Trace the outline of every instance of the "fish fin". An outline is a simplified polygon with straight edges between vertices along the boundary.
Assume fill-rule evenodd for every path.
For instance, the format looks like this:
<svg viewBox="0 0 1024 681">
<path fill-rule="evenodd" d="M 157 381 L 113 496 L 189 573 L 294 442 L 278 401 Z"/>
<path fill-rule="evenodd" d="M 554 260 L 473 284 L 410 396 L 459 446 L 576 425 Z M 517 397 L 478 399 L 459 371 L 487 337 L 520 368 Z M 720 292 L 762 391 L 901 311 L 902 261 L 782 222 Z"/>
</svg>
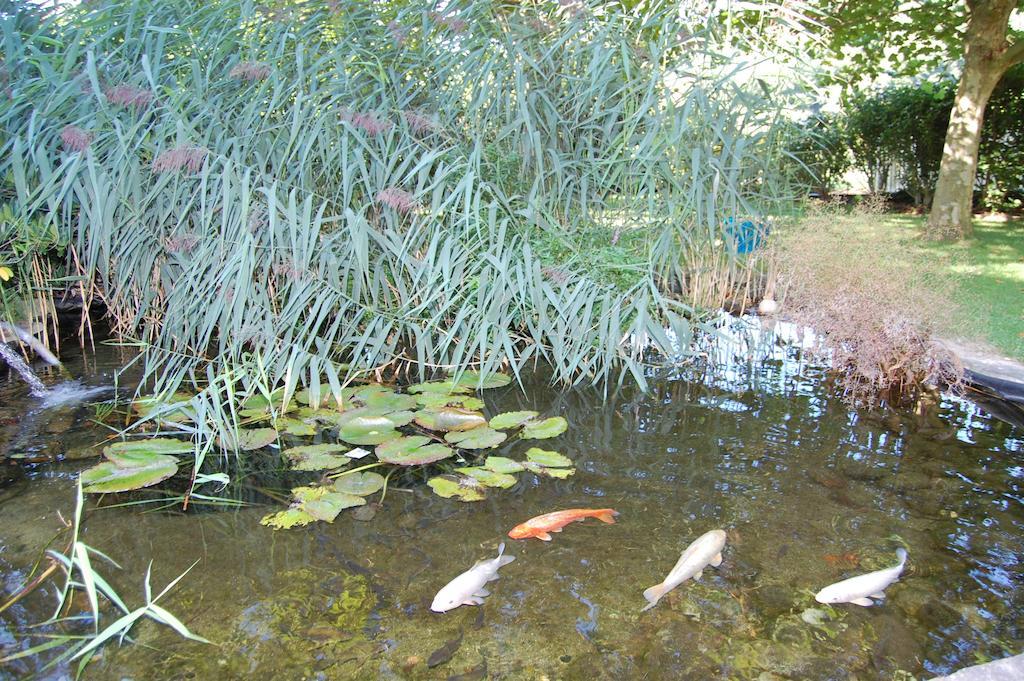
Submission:
<svg viewBox="0 0 1024 681">
<path fill-rule="evenodd" d="M 549 532 L 555 533 L 559 533 L 563 531 L 563 527 L 557 527 L 549 530 Z"/>
<path fill-rule="evenodd" d="M 902 548 L 898 548 L 896 552 L 899 559 L 899 563 L 898 567 L 902 570 L 905 565 L 908 555 L 907 551 Z"/>
<path fill-rule="evenodd" d="M 697 581 L 701 579 L 703 572 L 703 570 L 698 570 L 693 576 L 693 580 Z"/>
<path fill-rule="evenodd" d="M 505 549 L 505 544 L 506 543 L 502 542 L 499 544 L 498 551 L 498 555 L 499 559 L 503 554 Z"/>
<path fill-rule="evenodd" d="M 716 567 L 720 566 L 723 560 L 723 557 L 721 553 L 719 553 L 711 559 L 710 564 L 711 566 Z"/>
<path fill-rule="evenodd" d="M 886 598 L 886 594 L 884 592 L 880 591 L 879 592 L 871 594 L 870 593 L 870 598 L 877 599 L 884 599 Z"/>
<path fill-rule="evenodd" d="M 472 594 L 474 597 L 483 598 L 489 596 L 490 592 L 485 588 L 481 588 Z"/>
<path fill-rule="evenodd" d="M 548 532 L 540 531 L 535 534 L 534 536 L 544 541 L 551 541 L 552 539 Z"/>
<path fill-rule="evenodd" d="M 462 602 L 461 605 L 470 605 L 477 606 L 483 604 L 484 599 L 475 595 L 472 595 Z"/>
<path fill-rule="evenodd" d="M 875 604 L 870 598 L 864 597 L 849 600 L 848 602 L 850 603 L 866 607 L 872 606 Z"/>
<path fill-rule="evenodd" d="M 601 521 L 605 523 L 611 524 L 615 524 L 614 516 L 618 515 L 619 513 L 612 509 L 604 509 L 594 516 Z"/>
<path fill-rule="evenodd" d="M 516 557 L 514 556 L 499 556 L 496 560 L 496 570 L 515 561 Z M 495 574 L 495 576 L 491 579 L 497 579 L 499 575 Z"/>
<path fill-rule="evenodd" d="M 642 612 L 652 608 L 657 604 L 661 597 L 670 590 L 664 583 L 660 583 L 645 590 L 643 593 L 644 598 L 648 601 L 648 605 L 644 607 L 641 611 Z"/>
</svg>

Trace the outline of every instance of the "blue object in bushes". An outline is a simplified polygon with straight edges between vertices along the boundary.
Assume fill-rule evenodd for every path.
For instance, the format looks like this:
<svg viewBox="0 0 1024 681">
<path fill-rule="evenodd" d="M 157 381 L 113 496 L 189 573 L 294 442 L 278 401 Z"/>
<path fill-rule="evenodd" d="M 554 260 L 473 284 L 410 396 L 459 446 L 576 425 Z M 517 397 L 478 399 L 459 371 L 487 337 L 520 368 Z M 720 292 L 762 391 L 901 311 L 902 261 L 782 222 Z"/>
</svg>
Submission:
<svg viewBox="0 0 1024 681">
<path fill-rule="evenodd" d="M 730 217 L 725 220 L 726 231 L 733 240 L 737 254 L 747 254 L 762 246 L 764 241 L 770 230 L 766 223 L 755 223 L 750 220 L 744 220 L 738 223 L 734 217 Z"/>
</svg>

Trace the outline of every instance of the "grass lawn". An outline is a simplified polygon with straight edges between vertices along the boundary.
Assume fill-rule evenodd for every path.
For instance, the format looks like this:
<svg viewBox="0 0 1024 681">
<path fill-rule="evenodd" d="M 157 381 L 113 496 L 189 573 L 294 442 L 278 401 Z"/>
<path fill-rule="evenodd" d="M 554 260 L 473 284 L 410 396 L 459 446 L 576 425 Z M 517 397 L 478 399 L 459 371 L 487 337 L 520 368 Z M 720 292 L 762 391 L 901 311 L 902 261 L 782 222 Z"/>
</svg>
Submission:
<svg viewBox="0 0 1024 681">
<path fill-rule="evenodd" d="M 975 219 L 974 238 L 962 242 L 938 243 L 927 241 L 921 235 L 926 217 L 888 214 L 877 227 L 899 231 L 899 238 L 908 250 L 935 256 L 936 262 L 947 262 L 950 276 L 959 279 L 959 297 L 967 333 L 1018 360 L 1024 360 L 1024 221 L 1005 222 L 993 219 Z"/>
</svg>

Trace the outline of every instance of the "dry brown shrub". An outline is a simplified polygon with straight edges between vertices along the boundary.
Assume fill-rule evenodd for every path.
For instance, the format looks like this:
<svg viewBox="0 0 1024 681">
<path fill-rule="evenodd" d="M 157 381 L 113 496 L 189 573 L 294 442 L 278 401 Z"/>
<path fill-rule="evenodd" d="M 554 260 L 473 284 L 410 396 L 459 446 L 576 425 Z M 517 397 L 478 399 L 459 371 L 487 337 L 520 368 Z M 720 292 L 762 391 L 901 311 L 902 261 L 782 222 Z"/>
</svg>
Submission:
<svg viewBox="0 0 1024 681">
<path fill-rule="evenodd" d="M 945 267 L 909 250 L 892 231 L 877 229 L 882 204 L 871 203 L 850 214 L 838 205 L 820 206 L 775 242 L 779 289 L 784 292 L 783 311 L 791 320 L 815 330 L 818 350 L 830 360 L 836 379 L 849 403 L 870 406 L 883 402 L 896 405 L 916 398 L 927 384 L 960 388 L 964 374 L 957 357 L 933 338 L 937 330 L 947 332 L 958 325 L 956 283 Z"/>
</svg>

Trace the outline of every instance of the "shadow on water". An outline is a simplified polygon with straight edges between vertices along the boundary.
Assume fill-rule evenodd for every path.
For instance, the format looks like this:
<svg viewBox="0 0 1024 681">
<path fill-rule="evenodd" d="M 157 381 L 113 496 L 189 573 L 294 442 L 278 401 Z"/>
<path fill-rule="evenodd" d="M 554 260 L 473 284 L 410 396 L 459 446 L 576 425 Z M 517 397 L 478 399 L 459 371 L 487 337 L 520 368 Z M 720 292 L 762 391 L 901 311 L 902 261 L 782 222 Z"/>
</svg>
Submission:
<svg viewBox="0 0 1024 681">
<path fill-rule="evenodd" d="M 981 660 L 1021 652 L 1024 620 L 1024 508 L 1024 434 L 968 403 L 944 397 L 907 411 L 869 413 L 848 409 L 793 345 L 759 345 L 756 363 L 737 350 L 716 357 L 716 372 L 693 367 L 652 373 L 649 393 L 625 387 L 606 401 L 592 391 L 556 392 L 537 376 L 521 391 L 512 387 L 484 393 L 488 414 L 527 408 L 566 416 L 571 425 L 565 435 L 539 444 L 572 457 L 579 472 L 564 481 L 521 476 L 518 485 L 472 505 L 437 498 L 413 475 L 397 483 L 371 521 L 341 515 L 336 522 L 276 533 L 258 524 L 266 506 L 197 514 L 118 507 L 90 511 L 84 540 L 119 560 L 125 569 L 108 573 L 132 604 L 141 600 L 141 575 L 152 558 L 157 589 L 201 558 L 165 606 L 216 645 L 196 645 L 148 624 L 136 630 L 138 646 L 109 647 L 85 678 L 536 679 L 869 679 L 935 675 Z M 72 474 L 86 462 L 67 460 L 27 469 L 30 482 L 2 499 L 0 542 L 5 592 L 14 591 L 60 524 L 54 510 L 71 508 Z M 481 558 L 492 557 L 502 539 L 518 560 L 502 570 L 484 606 L 436 614 L 428 606 L 439 587 Z M 715 527 L 728 531 L 723 565 L 670 592 L 656 608 L 641 614 L 643 589 L 662 580 L 690 540 Z M 817 589 L 850 575 L 890 566 L 900 545 L 910 550 L 908 568 L 879 607 L 822 606 L 812 596 Z M 534 515 L 562 508 L 611 506 L 621 513 L 613 526 L 591 520 L 566 527 L 552 542 L 508 540 L 508 529 Z M 2 614 L 0 645 L 13 647 L 27 624 L 46 618 L 51 603 L 41 593 Z M 94 444 L 107 435 L 79 412 L 58 430 L 41 429 L 45 440 Z M 282 488 L 269 453 L 267 463 L 254 462 L 250 480 Z M 5 384 L 0 417 L 11 419 L 19 410 Z M 517 457 L 529 444 L 511 443 L 493 453 Z M 458 640 L 437 659 L 449 659 L 428 667 L 430 655 Z M 0 674 L 28 675 L 28 664 Z M 71 451 L 77 445 L 50 444 L 57 451 Z"/>
</svg>

